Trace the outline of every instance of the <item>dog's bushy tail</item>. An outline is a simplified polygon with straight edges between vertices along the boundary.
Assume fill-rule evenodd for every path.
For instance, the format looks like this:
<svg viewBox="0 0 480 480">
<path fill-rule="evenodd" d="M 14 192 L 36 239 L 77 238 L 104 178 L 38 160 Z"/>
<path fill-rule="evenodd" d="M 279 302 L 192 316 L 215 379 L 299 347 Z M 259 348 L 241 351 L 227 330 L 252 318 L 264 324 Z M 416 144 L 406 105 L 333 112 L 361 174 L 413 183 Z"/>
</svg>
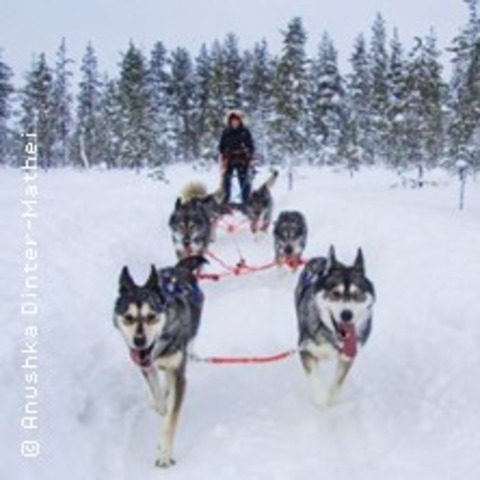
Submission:
<svg viewBox="0 0 480 480">
<path fill-rule="evenodd" d="M 279 175 L 279 173 L 277 170 L 273 170 L 272 174 L 271 175 L 262 186 L 263 187 L 269 189 L 271 189 L 274 185 Z"/>
<path fill-rule="evenodd" d="M 193 273 L 197 270 L 203 265 L 208 263 L 208 260 L 204 257 L 200 255 L 196 255 L 194 256 L 186 257 L 178 262 L 176 266 L 177 268 L 181 268 Z"/>
<path fill-rule="evenodd" d="M 183 204 L 187 203 L 192 200 L 197 198 L 201 199 L 207 196 L 208 192 L 206 186 L 202 183 L 193 181 L 186 184 L 183 188 L 181 192 L 181 200 Z"/>
</svg>

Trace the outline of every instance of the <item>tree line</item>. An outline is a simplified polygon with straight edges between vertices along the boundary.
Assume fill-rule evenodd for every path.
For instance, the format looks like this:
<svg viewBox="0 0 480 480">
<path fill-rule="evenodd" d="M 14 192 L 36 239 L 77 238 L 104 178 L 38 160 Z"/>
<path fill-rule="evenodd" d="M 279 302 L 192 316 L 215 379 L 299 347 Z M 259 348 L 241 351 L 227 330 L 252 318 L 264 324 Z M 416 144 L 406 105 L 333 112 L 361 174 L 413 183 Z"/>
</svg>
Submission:
<svg viewBox="0 0 480 480">
<path fill-rule="evenodd" d="M 400 169 L 414 166 L 422 168 L 451 164 L 460 156 L 480 168 L 480 26 L 476 0 L 462 0 L 469 8 L 469 19 L 452 41 L 453 73 L 448 82 L 443 77 L 440 55 L 434 31 L 415 39 L 413 49 L 405 49 L 396 30 L 390 35 L 381 14 L 376 17 L 369 35 L 360 34 L 356 39 L 350 57 L 350 72 L 343 75 L 338 68 L 338 53 L 328 32 L 323 34 L 316 55 L 309 57 L 306 52 L 307 33 L 300 18 L 292 19 L 283 33 L 283 46 L 278 56 L 271 53 L 266 40 L 257 43 L 251 50 L 241 52 L 238 38 L 232 33 L 208 46 L 204 44 L 195 56 L 182 47 L 169 51 L 160 40 L 147 55 L 132 42 L 122 56 L 117 77 L 102 74 L 93 45 L 89 44 L 81 61 L 81 78 L 75 89 L 72 83 L 73 60 L 69 58 L 65 41 L 61 42 L 54 63 L 50 65 L 44 52 L 38 56 L 25 76 L 22 88 L 15 89 L 11 82 L 13 72 L 0 56 L 0 163 L 15 166 L 23 161 L 21 133 L 36 131 L 38 135 L 38 162 L 44 168 L 69 166 L 119 168 L 161 167 L 174 161 L 209 162 L 216 160 L 218 139 L 224 124 L 224 116 L 229 107 L 246 110 L 257 145 L 257 160 L 279 163 L 290 160 L 315 164 L 340 164 L 350 168 L 381 163 Z"/>
</svg>

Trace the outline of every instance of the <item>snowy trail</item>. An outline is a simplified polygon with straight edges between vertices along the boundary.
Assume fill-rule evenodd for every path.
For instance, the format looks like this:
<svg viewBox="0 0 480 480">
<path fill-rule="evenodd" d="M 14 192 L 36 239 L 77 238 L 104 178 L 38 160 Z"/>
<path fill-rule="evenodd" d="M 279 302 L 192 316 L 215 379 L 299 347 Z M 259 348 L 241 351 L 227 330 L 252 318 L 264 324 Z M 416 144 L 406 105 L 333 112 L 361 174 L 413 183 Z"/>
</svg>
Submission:
<svg viewBox="0 0 480 480">
<path fill-rule="evenodd" d="M 2 400 L 10 413 L 1 448 L 9 453 L 0 468 L 0 478 L 45 479 L 79 479 L 104 480 L 220 478 L 230 480 L 291 479 L 316 476 L 338 479 L 474 479 L 480 467 L 480 387 L 475 383 L 480 365 L 480 305 L 477 299 L 480 285 L 480 184 L 468 185 L 467 211 L 460 214 L 454 209 L 458 185 L 441 174 L 442 186 L 420 190 L 389 189 L 395 178 L 386 171 L 365 172 L 353 179 L 323 170 L 300 169 L 294 193 L 287 192 L 285 178 L 281 178 L 274 192 L 277 208 L 299 208 L 305 212 L 310 228 L 306 257 L 323 254 L 333 242 L 340 258 L 350 262 L 358 245 L 364 248 L 368 272 L 376 285 L 378 297 L 372 337 L 352 371 L 340 405 L 322 412 L 310 402 L 308 386 L 296 357 L 264 367 L 190 365 L 188 391 L 176 442 L 177 467 L 165 472 L 152 468 L 161 419 L 149 410 L 144 380 L 130 363 L 121 337 L 111 326 L 112 309 L 120 268 L 126 263 L 139 281 L 145 278 L 150 264 L 167 265 L 175 261 L 166 223 L 176 195 L 189 177 L 202 178 L 213 188 L 217 185 L 213 174 L 192 172 L 186 167 L 175 167 L 168 175 L 173 182 L 167 186 L 127 172 L 99 173 L 52 172 L 40 178 L 41 195 L 39 230 L 42 299 L 41 332 L 41 397 L 43 454 L 37 463 L 23 461 L 17 453 L 22 433 L 18 427 L 22 390 L 18 369 L 22 322 L 2 322 L 6 331 L 0 343 L 1 380 L 9 387 Z M 207 298 L 204 319 L 196 346 L 197 353 L 234 355 L 275 353 L 294 346 L 297 340 L 292 295 L 297 276 L 272 270 L 254 275 L 203 284 Z M 2 318 L 17 318 L 22 276 L 22 228 L 18 205 L 22 184 L 16 172 L 0 171 L 5 187 L 0 196 L 8 228 L 0 258 L 6 271 L 1 284 L 7 300 L 2 307 Z M 253 264 L 269 262 L 273 253 L 270 236 L 255 242 L 246 231 L 235 236 L 247 260 Z M 236 249 L 228 233 L 220 232 L 214 251 L 231 262 L 236 260 Z"/>
</svg>

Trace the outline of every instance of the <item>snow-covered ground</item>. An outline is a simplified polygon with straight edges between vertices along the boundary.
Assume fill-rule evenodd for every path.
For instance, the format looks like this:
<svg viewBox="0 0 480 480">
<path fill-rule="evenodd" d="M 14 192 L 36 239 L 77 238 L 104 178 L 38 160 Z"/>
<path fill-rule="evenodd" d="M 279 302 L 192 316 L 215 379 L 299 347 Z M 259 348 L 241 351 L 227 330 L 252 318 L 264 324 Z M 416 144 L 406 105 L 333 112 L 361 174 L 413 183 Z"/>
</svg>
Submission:
<svg viewBox="0 0 480 480">
<path fill-rule="evenodd" d="M 38 243 L 40 308 L 38 316 L 20 315 L 24 277 L 25 223 L 21 218 L 24 183 L 17 171 L 1 170 L 2 244 L 0 370 L 2 417 L 0 476 L 1 480 L 129 480 L 161 478 L 241 480 L 317 478 L 345 480 L 374 479 L 476 480 L 480 465 L 480 183 L 467 185 L 467 209 L 461 213 L 456 210 L 458 187 L 456 179 L 437 173 L 439 186 L 416 190 L 389 187 L 398 180 L 389 172 L 374 170 L 352 178 L 326 170 L 299 169 L 293 193 L 288 191 L 284 174 L 274 189 L 276 209 L 298 208 L 306 213 L 310 230 L 306 256 L 323 255 L 332 242 L 340 259 L 350 262 L 358 245 L 364 248 L 368 273 L 376 285 L 378 297 L 371 340 L 358 359 L 338 405 L 323 412 L 311 403 L 309 389 L 297 358 L 262 366 L 228 366 L 190 365 L 188 391 L 176 441 L 177 466 L 164 472 L 153 468 L 160 418 L 149 409 L 143 378 L 129 360 L 122 338 L 112 325 L 112 308 L 121 266 L 128 265 L 138 282 L 145 280 L 151 262 L 161 266 L 175 262 L 167 222 L 176 195 L 187 178 L 201 178 L 213 188 L 218 183 L 215 172 L 192 172 L 188 167 L 174 167 L 167 174 L 171 183 L 166 185 L 132 173 L 52 171 L 39 177 L 39 216 L 31 231 Z M 196 349 L 199 354 L 269 354 L 296 346 L 296 327 L 292 298 L 296 275 L 273 270 L 215 283 L 204 282 L 207 301 Z M 39 432 L 23 431 L 20 426 L 25 394 L 24 346 L 26 325 L 39 324 L 38 350 Z M 251 264 L 267 263 L 273 255 L 270 236 L 254 241 L 248 232 L 240 232 L 234 239 Z M 235 262 L 238 253 L 232 236 L 222 231 L 212 250 L 227 261 Z M 32 438 L 40 440 L 42 454 L 36 459 L 21 458 L 20 442 Z"/>
</svg>

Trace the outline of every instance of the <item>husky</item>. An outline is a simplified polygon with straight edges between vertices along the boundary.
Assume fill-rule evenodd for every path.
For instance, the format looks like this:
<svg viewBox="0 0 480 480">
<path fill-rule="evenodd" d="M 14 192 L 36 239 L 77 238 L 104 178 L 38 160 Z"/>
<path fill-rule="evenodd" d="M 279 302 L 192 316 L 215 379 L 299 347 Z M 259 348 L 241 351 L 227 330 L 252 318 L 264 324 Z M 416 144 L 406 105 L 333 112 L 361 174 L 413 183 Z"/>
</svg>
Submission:
<svg viewBox="0 0 480 480">
<path fill-rule="evenodd" d="M 275 259 L 278 265 L 287 264 L 296 270 L 300 264 L 303 253 L 306 246 L 307 236 L 307 224 L 303 214 L 297 211 L 282 211 L 275 222 L 273 234 L 274 239 Z"/>
<path fill-rule="evenodd" d="M 232 209 L 227 205 L 224 202 L 225 195 L 222 189 L 218 189 L 216 192 L 208 194 L 200 200 L 206 211 L 210 221 L 211 229 L 211 242 L 215 242 L 216 238 L 217 227 L 220 220 L 224 215 L 228 215 L 232 213 Z"/>
<path fill-rule="evenodd" d="M 198 182 L 189 182 L 183 189 L 181 193 L 181 199 L 182 203 L 186 204 L 193 201 L 199 201 L 206 210 L 212 225 L 216 223 L 221 216 L 230 212 L 223 202 L 225 196 L 222 186 L 212 193 L 208 193 L 206 186 L 202 183 Z"/>
<path fill-rule="evenodd" d="M 322 361 L 333 357 L 337 359 L 337 371 L 328 392 L 325 405 L 333 405 L 337 400 L 341 388 L 357 354 L 358 347 L 365 345 L 371 333 L 373 309 L 375 301 L 375 292 L 373 283 L 366 277 L 364 261 L 362 250 L 358 250 L 353 266 L 347 266 L 336 260 L 335 249 L 331 247 L 327 258 L 317 257 L 308 262 L 301 274 L 295 292 L 295 300 L 299 334 L 300 359 L 307 376 L 311 379 L 315 404 L 323 404 L 318 396 L 319 367 Z"/>
<path fill-rule="evenodd" d="M 194 273 L 206 260 L 202 257 L 197 256 L 183 259 L 174 267 L 157 270 L 153 265 L 147 282 L 142 286 L 137 285 L 132 278 L 127 267 L 123 267 L 119 281 L 119 294 L 114 307 L 114 325 L 119 329 L 125 340 L 132 360 L 141 370 L 150 390 L 153 408 L 164 417 L 156 466 L 161 467 L 168 467 L 174 464 L 172 454 L 174 437 L 186 386 L 186 368 L 187 358 L 199 328 L 204 299 L 203 293 L 198 286 Z M 158 370 L 164 370 L 166 379 L 165 389 L 161 385 Z"/>
<path fill-rule="evenodd" d="M 177 256 L 180 259 L 195 255 L 205 255 L 209 244 L 215 240 L 216 234 L 216 226 L 219 219 L 223 214 L 227 213 L 223 204 L 223 194 L 221 190 L 208 194 L 205 186 L 201 183 L 191 182 L 185 186 L 175 204 L 174 210 L 170 217 L 169 224 L 172 234 L 172 238 Z"/>
<path fill-rule="evenodd" d="M 278 171 L 273 171 L 270 177 L 262 186 L 257 189 L 252 191 L 245 207 L 245 213 L 250 222 L 250 226 L 252 233 L 256 233 L 259 231 L 266 232 L 268 229 L 271 223 L 273 211 L 273 199 L 271 194 L 271 190 L 278 176 Z"/>
</svg>

